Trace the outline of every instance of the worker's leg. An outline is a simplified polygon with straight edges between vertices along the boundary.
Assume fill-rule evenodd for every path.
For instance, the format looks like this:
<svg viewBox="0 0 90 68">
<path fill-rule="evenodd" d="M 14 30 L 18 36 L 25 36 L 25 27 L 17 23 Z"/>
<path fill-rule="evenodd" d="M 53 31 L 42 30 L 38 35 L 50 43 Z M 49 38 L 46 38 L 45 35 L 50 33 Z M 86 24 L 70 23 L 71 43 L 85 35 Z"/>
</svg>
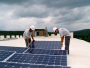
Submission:
<svg viewBox="0 0 90 68">
<path fill-rule="evenodd" d="M 70 40 L 70 36 L 66 36 L 65 39 L 65 50 L 68 50 L 68 55 L 69 53 L 69 48 Z"/>
<path fill-rule="evenodd" d="M 27 39 L 25 39 L 26 47 L 28 47 Z"/>
<path fill-rule="evenodd" d="M 26 47 L 28 47 L 27 39 L 25 39 Z M 29 40 L 29 44 L 31 41 L 31 37 Z"/>
<path fill-rule="evenodd" d="M 31 41 L 31 38 L 29 38 L 29 45 Z"/>
</svg>

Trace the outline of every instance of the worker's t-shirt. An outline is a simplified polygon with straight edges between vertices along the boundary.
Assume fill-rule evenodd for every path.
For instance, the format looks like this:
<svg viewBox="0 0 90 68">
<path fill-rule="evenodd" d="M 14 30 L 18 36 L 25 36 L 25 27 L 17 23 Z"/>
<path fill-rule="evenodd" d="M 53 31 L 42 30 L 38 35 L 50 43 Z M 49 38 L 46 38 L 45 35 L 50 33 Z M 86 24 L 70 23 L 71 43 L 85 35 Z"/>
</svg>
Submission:
<svg viewBox="0 0 90 68">
<path fill-rule="evenodd" d="M 27 30 L 24 31 L 23 35 L 24 39 L 26 39 L 28 38 L 26 37 L 31 38 L 31 36 L 29 36 L 34 34 L 34 32 L 30 32 L 28 28 Z"/>
<path fill-rule="evenodd" d="M 65 28 L 60 28 L 59 31 L 60 37 L 65 36 L 71 36 L 70 32 Z"/>
</svg>

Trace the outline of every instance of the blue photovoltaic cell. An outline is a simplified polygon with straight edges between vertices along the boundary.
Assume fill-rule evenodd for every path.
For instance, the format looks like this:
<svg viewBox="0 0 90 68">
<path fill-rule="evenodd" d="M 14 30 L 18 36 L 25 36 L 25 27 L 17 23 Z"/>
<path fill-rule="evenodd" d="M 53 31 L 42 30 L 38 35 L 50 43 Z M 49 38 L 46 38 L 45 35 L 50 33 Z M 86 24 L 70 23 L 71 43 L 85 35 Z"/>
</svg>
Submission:
<svg viewBox="0 0 90 68">
<path fill-rule="evenodd" d="M 58 65 L 67 66 L 67 56 L 60 56 L 52 55 L 54 56 L 48 55 L 35 55 L 31 54 L 33 55 L 29 54 L 15 54 L 8 60 L 6 61 L 10 62 L 14 62 L 25 63 L 40 64 L 51 65 Z"/>
<path fill-rule="evenodd" d="M 27 48 L 21 47 L 14 47 L 4 46 L 0 46 L 0 50 L 11 51 L 16 51 L 18 53 L 23 53 L 26 49 Z"/>
<path fill-rule="evenodd" d="M 61 49 L 61 42 L 59 41 L 33 41 L 35 42 L 31 42 L 30 45 L 31 48 L 35 48 L 48 49 Z"/>
<path fill-rule="evenodd" d="M 24 53 L 36 54 L 43 54 L 56 55 L 67 55 L 67 51 L 65 50 L 53 50 L 47 49 L 49 50 L 45 49 L 35 49 L 31 48 L 29 49 Z"/>
<path fill-rule="evenodd" d="M 12 52 L 0 51 L 0 61 L 2 61 L 15 52 Z"/>
<path fill-rule="evenodd" d="M 2 62 L 0 62 L 0 68 L 70 68 L 72 67 L 64 66 L 54 66 L 42 65 L 37 65 L 33 64 L 35 65 L 31 64 L 26 64 L 14 63 Z"/>
</svg>

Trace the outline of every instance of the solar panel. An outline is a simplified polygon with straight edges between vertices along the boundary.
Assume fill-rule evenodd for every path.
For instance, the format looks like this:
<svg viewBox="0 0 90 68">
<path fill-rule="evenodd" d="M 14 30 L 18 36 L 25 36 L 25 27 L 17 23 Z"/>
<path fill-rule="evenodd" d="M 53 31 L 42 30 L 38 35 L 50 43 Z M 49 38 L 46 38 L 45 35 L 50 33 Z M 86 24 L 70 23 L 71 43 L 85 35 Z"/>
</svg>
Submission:
<svg viewBox="0 0 90 68">
<path fill-rule="evenodd" d="M 39 48 L 44 49 L 61 49 L 61 42 L 59 41 L 33 41 L 35 42 L 31 42 L 30 47 L 33 48 L 38 48 L 41 49 Z"/>
<path fill-rule="evenodd" d="M 67 51 L 65 50 L 57 50 L 45 49 L 35 49 L 31 48 L 29 49 L 24 53 L 36 54 L 44 54 L 57 55 L 67 55 Z"/>
<path fill-rule="evenodd" d="M 64 66 L 53 66 L 55 65 L 51 66 L 45 65 L 40 65 L 30 64 L 26 64 L 14 63 L 2 62 L 0 62 L 0 68 L 70 68 L 72 67 Z"/>
<path fill-rule="evenodd" d="M 18 53 L 23 53 L 26 49 L 27 48 L 21 47 L 14 47 L 4 46 L 0 46 L 0 50 L 11 51 L 16 51 Z"/>
<path fill-rule="evenodd" d="M 49 55 L 43 55 L 31 54 L 33 55 L 29 54 L 15 54 L 8 60 L 6 61 L 11 62 L 25 63 L 39 64 L 52 65 L 58 65 L 67 66 L 67 56 L 63 56 Z"/>
<path fill-rule="evenodd" d="M 2 61 L 15 52 L 12 52 L 0 51 L 0 61 Z"/>
</svg>

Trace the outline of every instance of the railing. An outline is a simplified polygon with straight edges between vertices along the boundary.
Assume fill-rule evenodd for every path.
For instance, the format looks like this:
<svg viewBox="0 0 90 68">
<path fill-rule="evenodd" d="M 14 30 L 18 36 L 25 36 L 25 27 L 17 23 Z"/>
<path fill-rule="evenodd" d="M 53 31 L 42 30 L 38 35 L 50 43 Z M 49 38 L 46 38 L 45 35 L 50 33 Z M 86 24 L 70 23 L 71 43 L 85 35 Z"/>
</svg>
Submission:
<svg viewBox="0 0 90 68">
<path fill-rule="evenodd" d="M 9 38 L 22 38 L 24 36 L 20 35 L 0 35 L 0 39 Z"/>
</svg>

